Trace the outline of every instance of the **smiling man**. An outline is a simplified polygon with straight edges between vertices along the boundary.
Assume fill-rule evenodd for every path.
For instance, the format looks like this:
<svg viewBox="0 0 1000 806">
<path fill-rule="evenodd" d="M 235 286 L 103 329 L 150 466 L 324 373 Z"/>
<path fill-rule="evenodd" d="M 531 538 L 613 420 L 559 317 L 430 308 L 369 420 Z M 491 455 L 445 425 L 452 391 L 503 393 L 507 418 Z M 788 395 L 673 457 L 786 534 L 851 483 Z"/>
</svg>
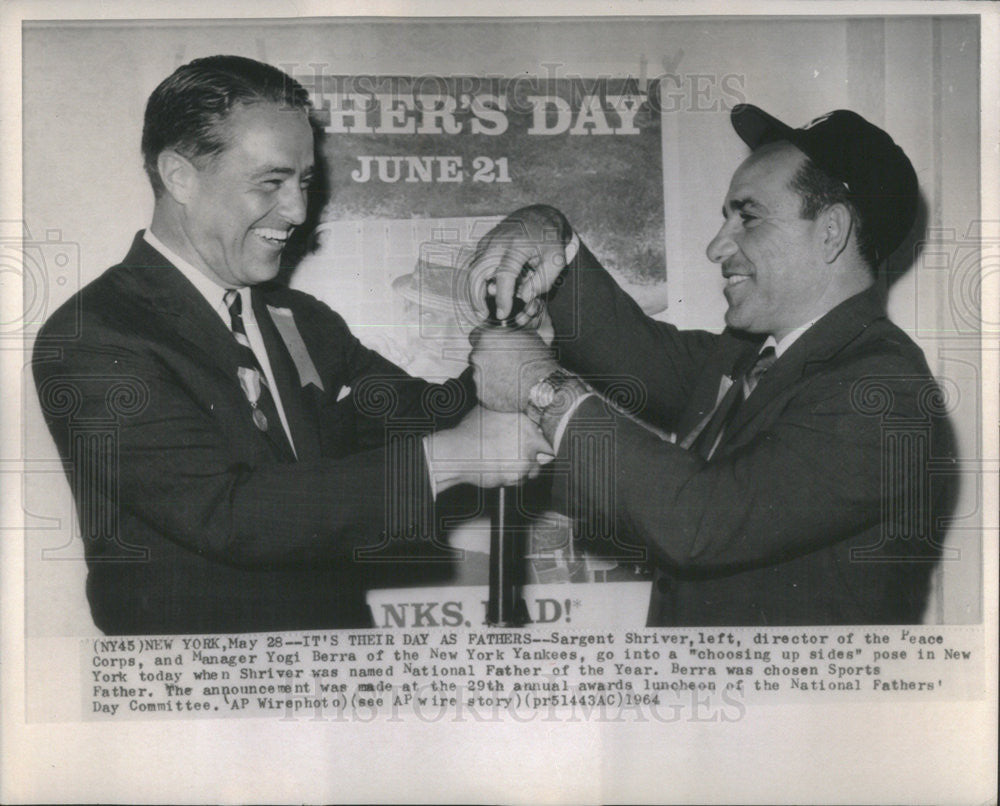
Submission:
<svg viewBox="0 0 1000 806">
<path fill-rule="evenodd" d="M 792 145 L 780 142 L 760 147 L 734 175 L 723 210 L 724 224 L 707 249 L 708 258 L 721 265 L 726 284 L 723 290 L 729 306 L 724 319 L 729 327 L 746 332 L 769 334 L 777 343 L 872 284 L 873 276 L 858 255 L 839 256 L 850 245 L 846 236 L 852 224 L 848 205 L 830 205 L 822 215 L 802 216 L 803 199 L 795 190 L 796 177 L 807 168 L 805 155 Z"/>
<path fill-rule="evenodd" d="M 684 331 L 645 316 L 584 246 L 563 214 L 550 207 L 529 207 L 511 215 L 480 242 L 474 263 L 475 287 L 493 287 L 501 317 L 511 310 L 515 293 L 524 301 L 523 324 L 546 308 L 557 333 L 552 352 L 529 332 L 477 331 L 473 338 L 478 394 L 485 407 L 530 413 L 556 448 L 569 510 L 583 535 L 641 545 L 656 569 L 648 620 L 650 626 L 920 623 L 928 599 L 930 573 L 941 553 L 938 530 L 949 512 L 954 448 L 942 401 L 919 347 L 886 317 L 879 269 L 913 227 L 918 197 L 916 176 L 908 158 L 886 133 L 851 111 L 838 110 L 794 130 L 754 106 L 735 107 L 731 123 L 753 152 L 736 170 L 724 199 L 722 226 L 707 247 L 708 258 L 722 269 L 728 306 L 724 333 Z M 622 406 L 607 405 L 601 392 Z"/>
<path fill-rule="evenodd" d="M 526 416 L 479 410 L 468 374 L 442 387 L 414 379 L 358 342 L 339 316 L 313 298 L 273 283 L 289 233 L 305 222 L 307 194 L 314 169 L 314 140 L 306 91 L 276 68 L 240 57 L 214 56 L 183 65 L 157 87 L 147 103 L 142 140 L 143 161 L 156 198 L 152 224 L 136 236 L 127 257 L 84 288 L 49 319 L 35 343 L 34 370 L 41 406 L 66 466 L 77 504 L 88 565 L 87 591 L 95 624 L 107 633 L 193 633 L 372 626 L 364 595 L 388 567 L 394 546 L 426 548 L 434 535 L 434 495 L 462 482 L 491 486 L 514 483 L 538 470 L 537 456 L 549 447 Z"/>
</svg>

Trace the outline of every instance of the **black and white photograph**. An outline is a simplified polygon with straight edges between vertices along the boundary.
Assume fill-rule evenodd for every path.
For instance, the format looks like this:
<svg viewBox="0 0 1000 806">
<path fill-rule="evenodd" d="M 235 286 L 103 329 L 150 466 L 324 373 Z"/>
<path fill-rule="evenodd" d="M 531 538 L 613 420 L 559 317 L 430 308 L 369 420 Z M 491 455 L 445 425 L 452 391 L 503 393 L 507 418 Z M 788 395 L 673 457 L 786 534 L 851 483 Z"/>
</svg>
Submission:
<svg viewBox="0 0 1000 806">
<path fill-rule="evenodd" d="M 997 12 L 990 3 L 800 4 L 711 9 L 678 3 L 529 7 L 386 4 L 276 8 L 81 3 L 13 3 L 3 9 L 3 560 L 3 802 L 989 802 L 996 790 L 998 183 Z"/>
</svg>

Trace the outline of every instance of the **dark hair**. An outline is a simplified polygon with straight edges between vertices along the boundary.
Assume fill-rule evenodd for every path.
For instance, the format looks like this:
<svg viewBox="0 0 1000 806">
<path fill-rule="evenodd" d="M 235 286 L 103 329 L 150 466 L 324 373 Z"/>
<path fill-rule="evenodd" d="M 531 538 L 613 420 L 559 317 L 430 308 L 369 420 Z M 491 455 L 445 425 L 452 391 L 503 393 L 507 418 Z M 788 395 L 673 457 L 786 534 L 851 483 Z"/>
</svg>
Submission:
<svg viewBox="0 0 1000 806">
<path fill-rule="evenodd" d="M 847 188 L 820 168 L 807 156 L 790 183 L 792 190 L 798 193 L 801 199 L 800 216 L 812 221 L 825 209 L 835 204 L 842 204 L 849 210 L 860 254 L 873 271 L 877 268 L 879 258 L 876 247 L 870 235 L 868 226 L 857 206 L 851 199 Z"/>
<path fill-rule="evenodd" d="M 309 112 L 311 105 L 307 91 L 293 78 L 277 68 L 245 57 L 218 55 L 194 60 L 178 68 L 157 87 L 149 97 L 145 111 L 142 144 L 144 167 L 157 198 L 164 192 L 164 186 L 157 167 L 158 158 L 163 149 L 171 148 L 192 160 L 219 155 L 228 144 L 222 125 L 236 105 L 249 105 L 257 103 L 274 103 L 289 108 Z"/>
</svg>

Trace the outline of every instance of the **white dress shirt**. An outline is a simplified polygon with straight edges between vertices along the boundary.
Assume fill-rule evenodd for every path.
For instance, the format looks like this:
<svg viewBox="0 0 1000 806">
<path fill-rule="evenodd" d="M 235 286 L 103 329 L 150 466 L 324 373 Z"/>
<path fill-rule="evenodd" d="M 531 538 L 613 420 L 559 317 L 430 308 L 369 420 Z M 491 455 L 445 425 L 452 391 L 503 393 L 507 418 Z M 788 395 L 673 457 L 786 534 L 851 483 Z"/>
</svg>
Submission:
<svg viewBox="0 0 1000 806">
<path fill-rule="evenodd" d="M 144 233 L 144 240 L 169 260 L 202 295 L 219 316 L 226 328 L 231 330 L 231 315 L 224 301 L 224 295 L 228 289 L 222 286 L 207 275 L 169 249 L 147 228 Z M 263 371 L 282 426 L 294 454 L 295 447 L 263 340 L 259 326 L 256 320 L 251 300 L 251 288 L 242 286 L 239 290 L 242 301 L 242 317 L 247 337 L 251 348 Z"/>
<path fill-rule="evenodd" d="M 769 346 L 774 348 L 776 358 L 778 358 L 815 323 L 818 319 L 813 319 L 797 328 L 789 333 L 778 342 L 773 335 L 769 335 L 762 344 L 760 350 L 761 352 Z"/>
</svg>

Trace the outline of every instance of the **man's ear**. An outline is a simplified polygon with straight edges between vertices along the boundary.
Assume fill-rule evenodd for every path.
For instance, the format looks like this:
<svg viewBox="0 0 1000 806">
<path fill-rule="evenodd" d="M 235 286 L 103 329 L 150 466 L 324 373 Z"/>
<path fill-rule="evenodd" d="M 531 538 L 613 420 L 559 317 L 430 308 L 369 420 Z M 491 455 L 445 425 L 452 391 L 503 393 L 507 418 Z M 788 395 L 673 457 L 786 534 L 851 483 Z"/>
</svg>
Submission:
<svg viewBox="0 0 1000 806">
<path fill-rule="evenodd" d="M 847 206 L 840 203 L 829 206 L 820 213 L 822 248 L 823 259 L 828 263 L 833 263 L 845 249 L 849 241 L 853 225 L 853 219 Z"/>
<path fill-rule="evenodd" d="M 157 166 L 160 177 L 167 193 L 179 204 L 185 205 L 192 199 L 198 179 L 198 170 L 192 162 L 181 154 L 171 149 L 164 149 L 157 158 Z"/>
</svg>

